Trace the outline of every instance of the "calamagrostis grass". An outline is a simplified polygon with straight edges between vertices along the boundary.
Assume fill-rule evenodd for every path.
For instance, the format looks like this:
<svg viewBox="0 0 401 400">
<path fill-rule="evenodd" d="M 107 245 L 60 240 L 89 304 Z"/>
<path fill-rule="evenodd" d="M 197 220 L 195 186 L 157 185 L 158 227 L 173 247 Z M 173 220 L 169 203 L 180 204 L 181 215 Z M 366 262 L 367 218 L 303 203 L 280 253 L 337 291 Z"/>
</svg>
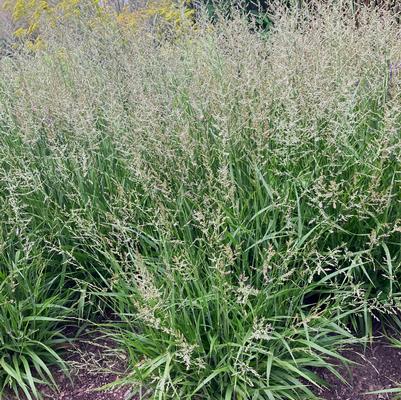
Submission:
<svg viewBox="0 0 401 400">
<path fill-rule="evenodd" d="M 44 36 L 47 48 L 32 55 L 23 51 L 0 61 L 0 191 L 2 222 L 0 226 L 0 277 L 14 285 L 0 284 L 0 302 L 13 309 L 0 308 L 0 328 L 0 384 L 18 386 L 35 396 L 32 367 L 40 374 L 41 368 L 35 354 L 41 349 L 54 359 L 58 341 L 52 338 L 61 329 L 53 310 L 61 310 L 62 317 L 95 318 L 113 313 L 113 322 L 104 327 L 129 352 L 130 372 L 125 381 L 140 382 L 158 399 L 280 399 L 314 398 L 307 385 L 319 384 L 309 367 L 333 368 L 326 357 L 339 358 L 338 347 L 354 340 L 354 335 L 372 335 L 373 319 L 400 326 L 401 193 L 400 188 L 401 60 L 400 28 L 388 12 L 362 8 L 357 28 L 353 16 L 334 4 L 320 5 L 313 11 L 279 12 L 269 34 L 259 33 L 245 17 L 220 18 L 213 25 L 202 19 L 184 35 L 164 41 L 150 32 L 127 33 L 112 24 L 96 28 L 80 23 L 55 29 Z M 23 304 L 43 304 L 25 313 L 19 313 Z M 38 270 L 39 283 L 28 280 Z M 31 327 L 35 320 L 48 327 Z M 25 361 L 17 356 L 26 348 Z M 33 347 L 25 347 L 29 336 Z"/>
</svg>

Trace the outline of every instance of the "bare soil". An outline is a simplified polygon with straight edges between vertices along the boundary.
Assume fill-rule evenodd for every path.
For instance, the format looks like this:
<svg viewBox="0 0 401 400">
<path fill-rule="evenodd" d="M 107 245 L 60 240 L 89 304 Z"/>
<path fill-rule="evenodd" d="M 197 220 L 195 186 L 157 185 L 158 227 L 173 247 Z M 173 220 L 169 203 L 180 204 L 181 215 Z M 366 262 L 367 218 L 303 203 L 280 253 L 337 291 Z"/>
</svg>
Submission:
<svg viewBox="0 0 401 400">
<path fill-rule="evenodd" d="M 109 339 L 92 335 L 87 338 L 80 340 L 71 346 L 67 351 L 67 364 L 70 370 L 70 376 L 68 377 L 61 371 L 58 370 L 54 371 L 54 377 L 59 389 L 57 394 L 48 387 L 43 387 L 41 391 L 45 399 L 50 400 L 125 400 L 129 399 L 135 400 L 138 398 L 132 395 L 132 387 L 126 386 L 104 390 L 99 389 L 116 381 L 123 377 L 126 373 L 127 363 L 125 353 L 119 352 L 114 343 Z"/>
<path fill-rule="evenodd" d="M 339 365 L 338 370 L 343 377 L 347 380 L 348 384 L 341 382 L 338 378 L 326 371 L 318 374 L 329 384 L 329 388 L 325 389 L 314 391 L 325 400 L 382 400 L 395 399 L 397 395 L 388 393 L 382 394 L 367 394 L 370 392 L 379 391 L 394 388 L 401 388 L 401 350 L 393 347 L 384 339 L 378 339 L 374 344 L 368 347 L 365 352 L 362 347 L 354 347 L 343 352 L 342 355 L 355 363 L 347 367 Z"/>
<path fill-rule="evenodd" d="M 71 371 L 71 379 L 67 378 L 62 372 L 55 372 L 55 378 L 59 387 L 59 393 L 54 393 L 48 388 L 43 388 L 42 392 L 47 400 L 125 400 L 129 399 L 138 400 L 137 396 L 132 397 L 132 389 L 128 386 L 107 390 L 97 390 L 98 388 L 116 381 L 126 373 L 127 363 L 125 355 L 117 351 L 114 344 L 110 340 L 99 337 L 93 339 L 82 340 L 72 346 L 69 351 L 68 362 Z M 316 394 L 325 400 L 387 400 L 396 398 L 394 394 L 366 394 L 369 392 L 392 388 L 401 387 L 401 350 L 390 346 L 388 342 L 380 338 L 365 350 L 359 346 L 355 346 L 341 353 L 344 356 L 355 363 L 348 366 L 338 365 L 338 370 L 348 383 L 341 382 L 338 378 L 326 371 L 317 372 L 319 376 L 327 382 L 329 387 L 315 390 Z"/>
</svg>

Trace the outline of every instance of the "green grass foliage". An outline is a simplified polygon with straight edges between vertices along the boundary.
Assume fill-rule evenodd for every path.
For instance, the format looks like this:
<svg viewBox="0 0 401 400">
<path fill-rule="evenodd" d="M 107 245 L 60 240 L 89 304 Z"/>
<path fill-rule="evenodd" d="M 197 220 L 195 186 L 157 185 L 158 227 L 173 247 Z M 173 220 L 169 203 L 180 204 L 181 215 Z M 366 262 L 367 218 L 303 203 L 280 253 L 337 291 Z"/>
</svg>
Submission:
<svg viewBox="0 0 401 400">
<path fill-rule="evenodd" d="M 312 16 L 308 11 L 280 11 L 267 37 L 235 12 L 231 20 L 220 19 L 213 25 L 202 19 L 178 39 L 162 41 L 147 30 L 130 35 L 110 23 L 102 29 L 84 24 L 58 27 L 46 33 L 46 48 L 33 54 L 24 50 L 0 60 L 0 385 L 5 400 L 8 388 L 35 398 L 38 381 L 50 382 L 49 365 L 62 363 L 63 327 L 73 321 L 103 321 L 103 327 L 129 355 L 129 371 L 125 380 L 149 390 L 153 399 L 263 400 L 315 398 L 309 388 L 319 382 L 311 370 L 334 367 L 326 360 L 341 359 L 338 349 L 360 337 L 371 336 L 375 320 L 387 327 L 400 327 L 401 151 L 401 46 L 399 26 L 388 12 L 361 9 L 357 28 L 352 14 L 332 5 L 319 7 Z"/>
</svg>

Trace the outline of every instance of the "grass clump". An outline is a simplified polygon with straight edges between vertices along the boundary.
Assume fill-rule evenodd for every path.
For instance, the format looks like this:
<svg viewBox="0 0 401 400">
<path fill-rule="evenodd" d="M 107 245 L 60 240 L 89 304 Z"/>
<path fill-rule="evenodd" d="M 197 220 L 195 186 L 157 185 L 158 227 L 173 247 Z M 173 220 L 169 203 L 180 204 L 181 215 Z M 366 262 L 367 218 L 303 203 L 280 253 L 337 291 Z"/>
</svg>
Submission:
<svg viewBox="0 0 401 400">
<path fill-rule="evenodd" d="M 4 216 L 0 244 L 5 251 L 0 263 L 2 302 L 26 309 L 15 317 L 3 307 L 0 314 L 11 325 L 13 318 L 35 325 L 22 331 L 16 344 L 7 345 L 6 361 L 19 375 L 4 367 L 0 376 L 2 387 L 19 385 L 29 391 L 29 372 L 42 350 L 55 361 L 62 318 L 73 317 L 94 320 L 113 313 L 113 321 L 105 327 L 128 352 L 131 366 L 126 382 L 139 382 L 156 399 L 312 399 L 309 385 L 319 384 L 310 367 L 333 368 L 327 359 L 342 359 L 337 350 L 359 336 L 371 336 L 374 319 L 388 326 L 399 326 L 401 213 L 400 168 L 400 76 L 396 66 L 401 57 L 398 25 L 390 13 L 361 9 L 357 28 L 352 14 L 333 4 L 310 11 L 279 12 L 269 36 L 260 33 L 242 16 L 220 20 L 212 26 L 203 20 L 177 39 L 162 41 L 147 31 L 129 35 L 108 21 L 107 29 L 72 27 L 46 32 L 47 49 L 1 60 L 0 89 L 0 198 Z"/>
</svg>

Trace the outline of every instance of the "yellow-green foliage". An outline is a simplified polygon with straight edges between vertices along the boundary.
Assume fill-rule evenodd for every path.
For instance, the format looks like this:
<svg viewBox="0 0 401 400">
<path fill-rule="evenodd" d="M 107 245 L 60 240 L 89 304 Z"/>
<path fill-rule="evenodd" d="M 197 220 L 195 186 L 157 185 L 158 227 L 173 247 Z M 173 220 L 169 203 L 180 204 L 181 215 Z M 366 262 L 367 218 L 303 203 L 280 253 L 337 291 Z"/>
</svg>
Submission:
<svg viewBox="0 0 401 400">
<path fill-rule="evenodd" d="M 8 0 L 6 3 L 6 7 L 11 11 L 14 21 L 20 25 L 15 34 L 20 37 L 28 35 L 36 32 L 41 29 L 41 25 L 49 22 L 52 24 L 56 23 L 58 18 L 64 18 L 79 15 L 80 11 L 79 8 L 82 3 L 82 0 L 62 0 L 55 2 L 47 0 Z M 93 5 L 98 5 L 98 0 L 90 0 Z"/>
<path fill-rule="evenodd" d="M 57 1 L 47 0 L 6 0 L 4 6 L 11 14 L 13 21 L 17 27 L 14 33 L 15 37 L 25 40 L 29 47 L 33 49 L 37 49 L 43 47 L 43 42 L 40 34 L 43 29 L 56 26 L 57 24 L 70 18 L 73 18 L 79 15 L 81 6 L 86 3 L 97 9 L 100 9 L 99 0 L 61 0 Z"/>
<path fill-rule="evenodd" d="M 11 13 L 13 20 L 17 27 L 14 34 L 17 38 L 26 40 L 29 46 L 34 49 L 42 47 L 43 43 L 41 36 L 41 31 L 45 28 L 53 27 L 69 18 L 74 18 L 80 15 L 82 6 L 84 5 L 93 7 L 97 16 L 101 15 L 105 18 L 109 17 L 116 18 L 119 25 L 126 29 L 137 29 L 141 26 L 150 23 L 159 26 L 163 32 L 167 28 L 172 31 L 177 32 L 182 31 L 184 27 L 193 17 L 194 11 L 188 7 L 190 0 L 184 0 L 179 1 L 169 0 L 152 0 L 145 7 L 135 10 L 130 10 L 128 6 L 118 13 L 112 10 L 111 7 L 102 7 L 100 0 L 60 0 L 56 1 L 48 0 L 6 0 L 5 5 L 6 9 Z"/>
<path fill-rule="evenodd" d="M 152 0 L 146 7 L 131 12 L 127 6 L 122 12 L 117 15 L 118 22 L 125 27 L 136 29 L 143 24 L 151 22 L 160 22 L 162 26 L 171 28 L 176 32 L 182 31 L 187 23 L 191 21 L 194 15 L 194 11 L 189 8 L 190 1 L 186 0 L 177 2 L 173 0 Z"/>
</svg>

